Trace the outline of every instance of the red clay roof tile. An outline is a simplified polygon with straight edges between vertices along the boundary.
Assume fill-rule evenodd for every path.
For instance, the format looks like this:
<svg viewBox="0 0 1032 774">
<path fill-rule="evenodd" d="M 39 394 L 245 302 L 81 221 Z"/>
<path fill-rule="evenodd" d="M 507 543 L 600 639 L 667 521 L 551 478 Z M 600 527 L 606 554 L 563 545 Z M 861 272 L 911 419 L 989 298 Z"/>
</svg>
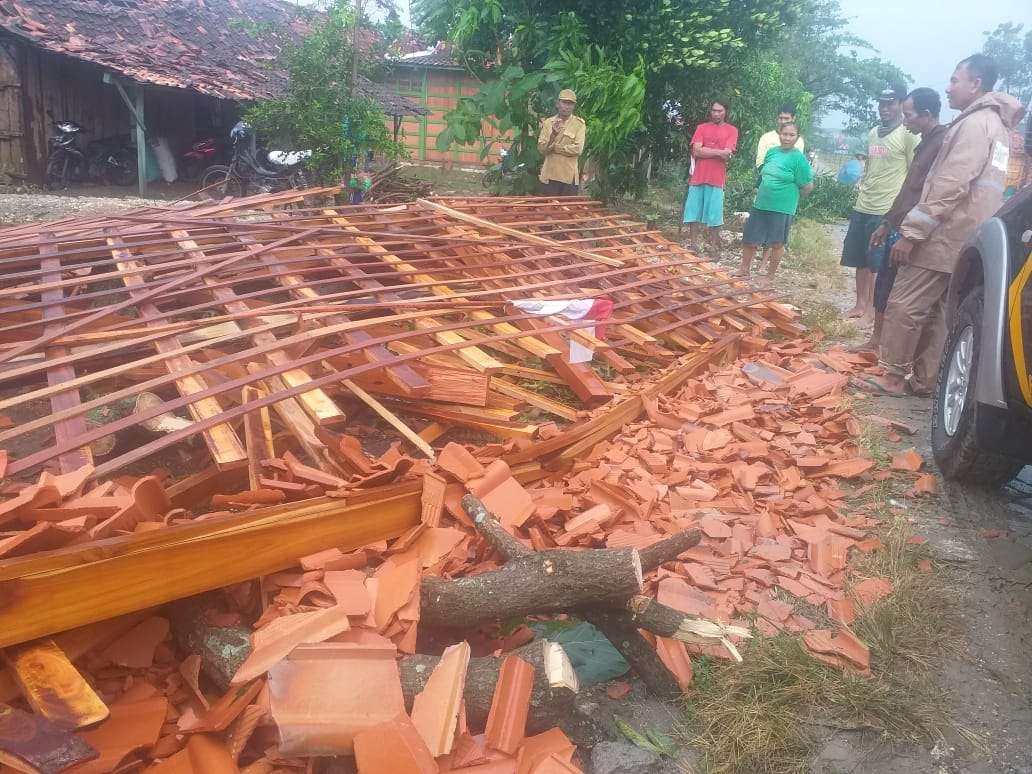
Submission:
<svg viewBox="0 0 1032 774">
<path fill-rule="evenodd" d="M 395 651 L 384 647 L 365 647 L 344 643 L 320 643 L 299 646 L 285 659 L 274 665 L 269 674 L 270 713 L 279 730 L 281 753 L 288 755 L 322 756 L 346 754 L 352 752 L 355 735 L 360 731 L 394 719 L 405 710 Z"/>
<path fill-rule="evenodd" d="M 510 755 L 515 755 L 524 737 L 525 728 L 530 707 L 530 700 L 534 677 L 534 667 L 530 664 L 517 656 L 511 655 L 503 659 L 487 720 L 485 733 L 488 746 Z"/>
<path fill-rule="evenodd" d="M 393 720 L 364 729 L 356 734 L 354 740 L 354 753 L 358 774 L 437 774 L 438 766 L 422 738 L 407 715 L 401 714 Z"/>
</svg>

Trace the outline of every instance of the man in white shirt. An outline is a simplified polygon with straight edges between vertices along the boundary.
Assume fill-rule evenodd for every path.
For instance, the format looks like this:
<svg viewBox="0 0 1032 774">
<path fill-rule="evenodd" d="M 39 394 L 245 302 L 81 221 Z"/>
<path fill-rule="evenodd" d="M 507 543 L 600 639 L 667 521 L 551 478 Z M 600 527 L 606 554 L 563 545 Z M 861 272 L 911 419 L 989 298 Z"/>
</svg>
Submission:
<svg viewBox="0 0 1032 774">
<path fill-rule="evenodd" d="M 780 129 L 787 124 L 796 122 L 796 110 L 793 105 L 785 104 L 779 108 L 777 119 L 777 129 L 769 131 L 762 135 L 758 144 L 755 165 L 758 170 L 762 166 L 767 153 L 773 148 L 780 147 Z M 801 152 L 805 152 L 805 143 L 801 133 L 794 147 Z"/>
</svg>

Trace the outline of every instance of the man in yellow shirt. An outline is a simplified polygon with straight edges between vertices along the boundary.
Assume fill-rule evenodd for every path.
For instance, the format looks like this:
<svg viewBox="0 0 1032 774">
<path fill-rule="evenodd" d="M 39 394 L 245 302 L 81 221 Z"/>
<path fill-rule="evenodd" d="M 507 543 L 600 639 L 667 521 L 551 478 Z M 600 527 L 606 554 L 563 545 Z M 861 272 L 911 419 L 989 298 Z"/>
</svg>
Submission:
<svg viewBox="0 0 1032 774">
<path fill-rule="evenodd" d="M 576 103 L 576 95 L 571 89 L 565 89 L 560 92 L 557 102 L 557 114 L 543 121 L 538 140 L 538 149 L 544 157 L 540 175 L 542 196 L 577 196 L 579 179 L 578 159 L 584 149 L 585 135 L 585 122 L 573 113 Z"/>
<path fill-rule="evenodd" d="M 796 110 L 794 106 L 786 104 L 779 107 L 777 119 L 777 129 L 769 131 L 762 135 L 758 143 L 755 164 L 757 169 L 763 166 L 767 153 L 772 149 L 780 146 L 780 130 L 789 123 L 796 123 Z M 801 133 L 794 147 L 801 152 L 805 152 L 805 143 Z"/>
</svg>

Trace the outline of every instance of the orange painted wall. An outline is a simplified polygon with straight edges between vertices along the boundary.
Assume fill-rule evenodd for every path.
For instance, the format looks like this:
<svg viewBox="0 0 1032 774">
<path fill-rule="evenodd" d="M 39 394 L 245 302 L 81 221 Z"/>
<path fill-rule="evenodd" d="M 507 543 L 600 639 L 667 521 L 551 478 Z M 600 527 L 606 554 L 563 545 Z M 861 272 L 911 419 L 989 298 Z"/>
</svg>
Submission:
<svg viewBox="0 0 1032 774">
<path fill-rule="evenodd" d="M 486 123 L 482 124 L 480 143 L 475 145 L 455 146 L 446 151 L 437 150 L 436 138 L 445 127 L 444 114 L 456 106 L 459 98 L 476 94 L 480 84 L 474 77 L 462 71 L 396 66 L 386 85 L 400 94 L 414 99 L 431 111 L 428 116 L 407 116 L 402 120 L 400 138 L 412 161 L 433 162 L 458 166 L 489 166 L 499 160 L 499 151 L 508 145 L 504 141 L 493 144 L 487 155 L 481 158 L 481 151 L 491 140 L 502 136 Z M 393 132 L 393 119 L 387 119 L 388 126 Z"/>
</svg>

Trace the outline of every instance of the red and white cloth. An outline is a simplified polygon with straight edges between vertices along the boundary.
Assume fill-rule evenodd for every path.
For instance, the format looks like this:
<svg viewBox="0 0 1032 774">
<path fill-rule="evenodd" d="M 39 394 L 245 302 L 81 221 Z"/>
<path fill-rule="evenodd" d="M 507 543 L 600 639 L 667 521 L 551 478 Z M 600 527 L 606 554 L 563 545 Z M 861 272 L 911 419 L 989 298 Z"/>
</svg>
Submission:
<svg viewBox="0 0 1032 774">
<path fill-rule="evenodd" d="M 559 300 L 533 299 L 511 301 L 513 305 L 522 311 L 539 316 L 553 316 L 573 320 L 594 320 L 597 324 L 584 329 L 588 334 L 600 339 L 606 339 L 606 321 L 612 318 L 614 304 L 607 298 L 599 298 Z M 590 362 L 593 356 L 593 350 L 576 342 L 571 336 L 570 345 L 569 363 Z"/>
</svg>

